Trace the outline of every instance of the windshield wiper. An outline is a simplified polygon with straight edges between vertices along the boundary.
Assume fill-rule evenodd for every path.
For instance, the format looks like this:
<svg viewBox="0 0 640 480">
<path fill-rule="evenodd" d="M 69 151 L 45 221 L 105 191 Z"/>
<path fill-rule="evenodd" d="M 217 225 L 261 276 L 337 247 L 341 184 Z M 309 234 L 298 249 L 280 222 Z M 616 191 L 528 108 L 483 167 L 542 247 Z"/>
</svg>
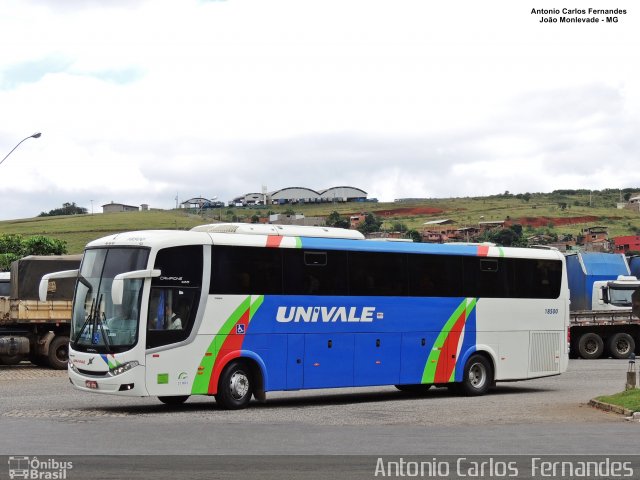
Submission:
<svg viewBox="0 0 640 480">
<path fill-rule="evenodd" d="M 104 313 L 102 313 L 102 319 L 99 311 L 103 296 L 101 293 L 98 298 L 93 300 L 91 306 L 89 314 L 78 333 L 74 339 L 74 343 L 78 343 L 87 326 L 91 323 L 92 327 L 91 338 L 89 344 L 94 345 L 98 345 L 98 337 L 96 335 L 99 327 L 100 333 L 102 336 L 105 348 L 107 353 L 111 353 L 111 348 L 108 336 L 105 330 L 104 325 L 106 318 Z"/>
<path fill-rule="evenodd" d="M 111 353 L 110 343 L 108 337 L 107 333 L 105 331 L 104 325 L 106 322 L 106 316 L 104 312 L 103 312 L 101 318 L 99 314 L 97 320 L 97 321 L 103 338 L 106 351 L 107 354 Z"/>
<path fill-rule="evenodd" d="M 99 337 L 97 336 L 99 327 L 100 333 L 102 336 L 104 345 L 107 353 L 111 353 L 108 337 L 105 331 L 104 326 L 104 322 L 99 311 L 102 301 L 104 294 L 100 294 L 97 299 L 96 306 L 93 313 L 92 324 L 92 332 L 91 345 L 98 345 Z M 104 313 L 102 313 L 102 317 L 106 318 Z"/>
</svg>

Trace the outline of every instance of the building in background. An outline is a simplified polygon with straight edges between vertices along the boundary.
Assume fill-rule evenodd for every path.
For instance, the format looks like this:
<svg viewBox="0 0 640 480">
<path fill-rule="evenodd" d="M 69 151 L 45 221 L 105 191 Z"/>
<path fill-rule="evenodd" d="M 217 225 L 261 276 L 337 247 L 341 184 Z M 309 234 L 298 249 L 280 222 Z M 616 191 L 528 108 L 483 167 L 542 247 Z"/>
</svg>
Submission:
<svg viewBox="0 0 640 480">
<path fill-rule="evenodd" d="M 249 193 L 236 197 L 228 202 L 230 206 L 243 206 L 274 205 L 319 203 L 344 202 L 363 202 L 367 201 L 367 192 L 359 188 L 347 186 L 340 186 L 318 191 L 305 187 L 288 187 L 270 192 L 256 193 Z"/>
<path fill-rule="evenodd" d="M 621 236 L 613 238 L 614 248 L 615 251 L 621 253 L 626 253 L 629 251 L 640 251 L 640 235 L 633 236 Z"/>
<path fill-rule="evenodd" d="M 132 211 L 140 211 L 140 208 L 137 206 L 133 206 L 120 203 L 116 203 L 112 201 L 110 203 L 103 205 L 102 204 L 103 212 L 104 213 L 131 212 Z M 148 204 L 147 207 L 148 209 Z"/>
</svg>

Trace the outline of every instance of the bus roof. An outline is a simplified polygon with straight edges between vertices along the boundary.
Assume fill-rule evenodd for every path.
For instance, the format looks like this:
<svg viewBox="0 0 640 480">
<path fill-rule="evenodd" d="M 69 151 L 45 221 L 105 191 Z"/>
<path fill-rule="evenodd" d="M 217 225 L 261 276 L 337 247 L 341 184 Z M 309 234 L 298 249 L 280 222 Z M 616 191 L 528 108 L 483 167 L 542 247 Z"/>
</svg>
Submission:
<svg viewBox="0 0 640 480">
<path fill-rule="evenodd" d="M 361 240 L 365 238 L 363 234 L 356 230 L 351 230 L 339 228 L 315 226 L 282 225 L 268 224 L 225 223 L 224 223 L 210 224 L 193 227 L 192 231 L 212 233 L 231 233 L 242 234 L 267 235 L 324 238 L 335 238 Z"/>
<path fill-rule="evenodd" d="M 562 259 L 563 255 L 559 251 L 527 248 L 511 248 L 485 244 L 462 244 L 450 243 L 446 244 L 373 241 L 358 239 L 314 236 L 293 234 L 298 232 L 313 233 L 312 230 L 285 229 L 278 229 L 279 234 L 262 233 L 256 230 L 249 233 L 240 232 L 243 228 L 225 232 L 209 232 L 197 227 L 193 231 L 156 230 L 124 232 L 92 241 L 86 247 L 91 248 L 117 246 L 129 247 L 166 248 L 171 246 L 207 244 L 214 245 L 289 248 L 301 248 L 319 250 L 342 250 L 399 253 L 499 257 L 550 259 Z M 325 227 L 317 227 L 316 234 Z"/>
</svg>

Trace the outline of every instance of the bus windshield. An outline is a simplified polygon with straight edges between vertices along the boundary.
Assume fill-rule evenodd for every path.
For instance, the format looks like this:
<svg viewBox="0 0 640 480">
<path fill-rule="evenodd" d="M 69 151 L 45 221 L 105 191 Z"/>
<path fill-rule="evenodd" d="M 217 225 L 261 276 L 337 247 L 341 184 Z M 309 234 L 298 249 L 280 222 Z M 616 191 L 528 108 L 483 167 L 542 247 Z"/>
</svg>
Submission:
<svg viewBox="0 0 640 480">
<path fill-rule="evenodd" d="M 79 351 L 106 353 L 116 353 L 130 349 L 137 343 L 139 327 L 139 314 L 143 283 L 143 279 L 136 279 L 125 282 L 122 305 L 114 305 L 111 296 L 111 287 L 115 276 L 121 273 L 142 269 L 146 267 L 149 251 L 141 248 L 99 248 L 86 250 L 84 256 L 76 287 L 70 341 L 73 348 Z"/>
</svg>

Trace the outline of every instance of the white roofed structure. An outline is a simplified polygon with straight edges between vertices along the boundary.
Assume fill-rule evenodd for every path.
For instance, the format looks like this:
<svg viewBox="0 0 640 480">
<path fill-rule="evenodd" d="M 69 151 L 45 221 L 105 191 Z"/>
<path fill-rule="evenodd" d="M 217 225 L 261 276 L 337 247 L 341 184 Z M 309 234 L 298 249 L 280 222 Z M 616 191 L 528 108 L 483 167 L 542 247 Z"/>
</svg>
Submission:
<svg viewBox="0 0 640 480">
<path fill-rule="evenodd" d="M 365 201 L 367 197 L 367 192 L 358 188 L 347 186 L 338 186 L 319 191 L 322 201 L 340 201 L 344 202 L 355 201 Z"/>
</svg>

